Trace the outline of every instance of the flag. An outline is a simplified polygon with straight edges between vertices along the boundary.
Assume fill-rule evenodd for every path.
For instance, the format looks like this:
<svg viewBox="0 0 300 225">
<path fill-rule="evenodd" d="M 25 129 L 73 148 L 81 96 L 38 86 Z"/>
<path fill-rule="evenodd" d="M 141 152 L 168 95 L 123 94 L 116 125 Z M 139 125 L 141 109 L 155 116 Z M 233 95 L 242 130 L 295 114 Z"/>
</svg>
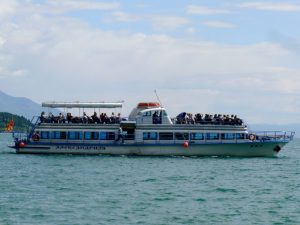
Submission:
<svg viewBox="0 0 300 225">
<path fill-rule="evenodd" d="M 10 132 L 13 131 L 14 126 L 14 122 L 12 118 L 7 125 L 5 129 L 6 132 Z"/>
</svg>

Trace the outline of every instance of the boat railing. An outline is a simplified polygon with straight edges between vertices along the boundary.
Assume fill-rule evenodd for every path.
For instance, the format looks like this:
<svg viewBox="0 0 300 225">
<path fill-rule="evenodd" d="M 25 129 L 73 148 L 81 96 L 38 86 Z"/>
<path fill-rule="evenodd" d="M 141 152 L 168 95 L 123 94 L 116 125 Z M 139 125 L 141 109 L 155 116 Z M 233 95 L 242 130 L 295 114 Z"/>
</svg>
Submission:
<svg viewBox="0 0 300 225">
<path fill-rule="evenodd" d="M 26 131 L 13 131 L 12 133 L 13 139 L 17 142 L 23 141 L 24 142 L 28 141 L 32 135 L 36 126 L 39 122 L 39 117 L 37 116 L 35 116 L 31 119 L 30 124 L 29 126 L 28 126 Z"/>
<path fill-rule="evenodd" d="M 91 117 L 87 118 L 81 117 L 73 117 L 73 118 L 69 120 L 64 118 L 65 119 L 60 119 L 59 117 L 55 117 L 49 118 L 51 117 L 46 117 L 43 119 L 42 120 L 39 116 L 38 123 L 41 124 L 45 124 L 43 125 L 52 124 L 94 124 L 120 124 L 121 122 L 127 120 L 123 118 L 112 118 L 110 117 L 103 119 L 97 117 L 96 119 L 92 119 Z"/>
<path fill-rule="evenodd" d="M 246 123 L 242 121 L 243 122 L 230 122 L 224 121 L 208 120 L 204 120 L 198 121 L 194 120 L 194 121 L 183 120 L 179 120 L 176 118 L 171 118 L 171 121 L 176 125 L 218 125 L 237 126 L 247 126 L 247 124 Z"/>
<path fill-rule="evenodd" d="M 38 116 L 34 116 L 31 121 L 31 125 L 32 126 L 28 127 L 27 133 L 28 135 L 28 139 L 33 135 L 35 128 L 40 122 L 40 117 Z"/>
<path fill-rule="evenodd" d="M 293 138 L 295 134 L 295 132 L 291 131 L 258 131 L 254 132 L 250 132 L 249 134 L 249 138 L 252 135 L 254 135 L 254 140 L 259 142 L 274 141 L 288 141 L 286 142 L 293 140 Z"/>
<path fill-rule="evenodd" d="M 27 136 L 28 138 L 28 133 L 22 132 L 12 132 L 12 134 L 14 141 L 16 144 L 22 141 L 22 142 L 26 142 L 28 141 Z"/>
<path fill-rule="evenodd" d="M 235 138 L 229 139 L 223 139 L 221 135 L 215 137 L 217 138 L 213 139 L 208 139 L 204 136 L 203 139 L 196 140 L 192 140 L 189 138 L 183 139 L 161 140 L 157 139 L 149 140 L 143 140 L 143 143 L 162 144 L 160 143 L 171 144 L 181 144 L 185 142 L 202 144 L 219 144 L 238 143 L 251 142 L 255 143 L 266 142 L 288 142 L 294 139 L 295 132 L 291 131 L 259 131 L 257 132 L 250 132 L 241 138 L 233 137 Z"/>
</svg>

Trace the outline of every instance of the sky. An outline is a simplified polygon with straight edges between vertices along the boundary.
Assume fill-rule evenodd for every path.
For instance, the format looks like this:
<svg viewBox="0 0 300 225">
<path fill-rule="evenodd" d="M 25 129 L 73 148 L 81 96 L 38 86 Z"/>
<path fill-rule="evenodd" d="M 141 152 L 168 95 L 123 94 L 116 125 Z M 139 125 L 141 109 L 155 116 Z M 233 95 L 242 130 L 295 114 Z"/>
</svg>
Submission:
<svg viewBox="0 0 300 225">
<path fill-rule="evenodd" d="M 125 0 L 121 1 L 63 0 L 0 0 L 0 89 L 9 95 L 27 97 L 39 103 L 46 101 L 115 101 L 124 100 L 123 114 L 128 114 L 139 101 L 157 101 L 154 91 L 155 89 L 163 105 L 173 117 L 183 111 L 194 113 L 212 113 L 237 114 L 249 123 L 264 123 L 277 124 L 300 123 L 300 0 L 245 1 L 237 0 Z"/>
</svg>

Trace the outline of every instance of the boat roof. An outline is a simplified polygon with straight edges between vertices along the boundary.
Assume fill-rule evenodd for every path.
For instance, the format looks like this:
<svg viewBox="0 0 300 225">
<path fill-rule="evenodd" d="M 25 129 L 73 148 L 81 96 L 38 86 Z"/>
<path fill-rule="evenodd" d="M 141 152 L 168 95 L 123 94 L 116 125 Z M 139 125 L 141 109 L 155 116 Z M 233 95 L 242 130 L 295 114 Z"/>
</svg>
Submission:
<svg viewBox="0 0 300 225">
<path fill-rule="evenodd" d="M 44 102 L 42 103 L 42 107 L 59 108 L 122 108 L 122 106 L 123 102 L 57 102 L 51 101 L 53 102 Z"/>
</svg>

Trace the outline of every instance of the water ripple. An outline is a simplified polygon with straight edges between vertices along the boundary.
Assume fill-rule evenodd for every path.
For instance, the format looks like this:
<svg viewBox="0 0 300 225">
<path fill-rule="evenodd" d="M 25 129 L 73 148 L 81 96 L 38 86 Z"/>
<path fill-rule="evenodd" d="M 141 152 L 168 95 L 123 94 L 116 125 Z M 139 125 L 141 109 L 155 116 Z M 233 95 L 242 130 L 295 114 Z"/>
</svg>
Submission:
<svg viewBox="0 0 300 225">
<path fill-rule="evenodd" d="M 32 225 L 39 224 L 55 225 L 62 224 L 162 224 L 252 224 L 300 224 L 300 158 L 299 154 L 300 140 L 296 140 L 288 145 L 277 158 L 243 158 L 221 157 L 143 157 L 81 156 L 63 155 L 59 156 L 51 155 L 18 155 L 13 153 L 6 146 L 9 141 L 9 137 L 0 135 L 0 224 Z"/>
</svg>

